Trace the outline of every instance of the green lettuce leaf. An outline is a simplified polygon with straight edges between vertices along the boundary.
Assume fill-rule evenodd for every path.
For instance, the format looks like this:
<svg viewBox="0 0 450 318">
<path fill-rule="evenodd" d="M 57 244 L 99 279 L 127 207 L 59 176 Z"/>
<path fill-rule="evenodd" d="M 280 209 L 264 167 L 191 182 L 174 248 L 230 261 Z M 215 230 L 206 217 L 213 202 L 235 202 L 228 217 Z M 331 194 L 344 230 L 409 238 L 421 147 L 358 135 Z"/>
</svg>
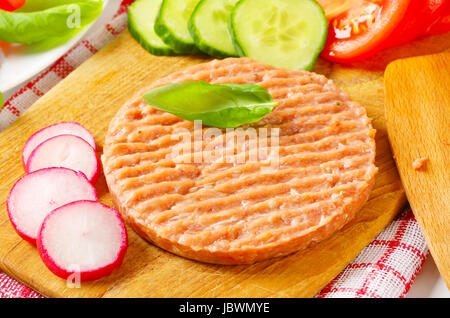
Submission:
<svg viewBox="0 0 450 318">
<path fill-rule="evenodd" d="M 4 105 L 3 96 L 1 91 L 0 93 L 0 111 L 1 111 Z"/>
<path fill-rule="evenodd" d="M 15 12 L 28 12 L 39 11 L 47 9 L 58 6 L 76 3 L 92 1 L 93 0 L 27 0 L 24 6 Z"/>
<path fill-rule="evenodd" d="M 243 85 L 233 84 L 212 84 L 202 81 L 196 82 L 185 82 L 172 84 L 154 89 L 148 92 L 143 95 L 144 100 L 151 106 L 155 108 L 175 115 L 181 118 L 191 121 L 201 120 L 203 125 L 221 128 L 234 128 L 242 125 L 256 122 L 272 111 L 277 104 L 264 87 L 248 84 Z"/>
<path fill-rule="evenodd" d="M 74 34 L 96 19 L 101 14 L 103 7 L 103 1 L 85 1 L 81 0 L 70 4 L 60 5 L 39 11 L 27 12 L 8 12 L 0 10 L 0 41 L 28 44 L 39 42 L 50 38 L 63 36 L 69 34 Z M 79 20 L 74 15 L 78 12 L 80 13 Z M 75 24 L 79 21 L 79 27 Z"/>
</svg>

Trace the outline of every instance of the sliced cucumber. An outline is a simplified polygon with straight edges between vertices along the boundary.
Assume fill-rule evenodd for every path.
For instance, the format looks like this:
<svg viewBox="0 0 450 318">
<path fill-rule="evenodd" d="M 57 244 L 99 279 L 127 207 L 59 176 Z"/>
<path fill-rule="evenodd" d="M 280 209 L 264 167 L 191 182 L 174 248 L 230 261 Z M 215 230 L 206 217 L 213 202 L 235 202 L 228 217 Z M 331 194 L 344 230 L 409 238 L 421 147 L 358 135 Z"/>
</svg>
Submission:
<svg viewBox="0 0 450 318">
<path fill-rule="evenodd" d="M 128 28 L 130 33 L 142 46 L 146 50 L 155 55 L 175 55 L 177 54 L 171 47 L 166 44 L 158 37 L 154 31 L 154 22 L 161 6 L 162 0 L 137 0 L 129 7 Z"/>
<path fill-rule="evenodd" d="M 241 56 L 247 56 L 264 63 L 279 67 L 290 69 L 311 69 L 325 44 L 328 30 L 328 23 L 323 10 L 315 0 L 240 0 L 233 9 L 230 19 L 230 29 L 235 47 Z"/>
<path fill-rule="evenodd" d="M 195 9 L 189 21 L 189 30 L 194 41 L 197 47 L 204 52 L 212 56 L 220 58 L 231 56 L 240 56 L 234 47 L 228 27 L 230 15 L 235 5 L 239 0 L 201 0 Z"/>
<path fill-rule="evenodd" d="M 171 46 L 174 51 L 181 54 L 187 54 L 198 53 L 198 51 L 188 29 L 188 21 L 199 0 L 163 0 L 154 28 L 156 33 L 167 45 Z"/>
</svg>

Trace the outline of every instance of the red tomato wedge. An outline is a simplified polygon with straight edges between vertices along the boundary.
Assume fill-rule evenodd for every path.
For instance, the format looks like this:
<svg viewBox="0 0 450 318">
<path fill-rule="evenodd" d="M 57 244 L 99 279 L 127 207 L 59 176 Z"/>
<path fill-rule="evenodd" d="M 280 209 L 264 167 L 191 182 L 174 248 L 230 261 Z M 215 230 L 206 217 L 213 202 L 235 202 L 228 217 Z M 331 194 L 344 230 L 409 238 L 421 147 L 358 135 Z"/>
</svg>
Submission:
<svg viewBox="0 0 450 318">
<path fill-rule="evenodd" d="M 426 33 L 430 26 L 434 24 L 443 17 L 448 8 L 450 0 L 425 0 L 421 1 L 412 1 L 405 15 L 405 17 L 385 42 L 384 48 L 392 47 L 407 43 L 413 40 L 419 36 Z"/>
<path fill-rule="evenodd" d="M 433 34 L 433 35 L 445 33 L 450 32 L 450 0 L 445 0 L 442 8 L 441 9 L 441 15 L 434 23 L 430 25 L 426 31 L 426 34 Z"/>
<path fill-rule="evenodd" d="M 345 0 L 317 0 L 323 7 L 330 24 L 328 39 L 322 55 L 326 59 L 337 62 L 350 62 L 366 58 L 383 49 L 404 44 L 423 34 L 438 34 L 450 31 L 450 0 Z"/>
<path fill-rule="evenodd" d="M 418 0 L 349 0 L 344 2 L 337 9 L 329 10 L 331 5 L 336 6 L 335 1 L 323 0 L 318 1 L 324 8 L 325 12 L 329 12 L 327 16 L 333 16 L 336 18 L 331 19 L 327 42 L 321 56 L 329 60 L 337 62 L 349 62 L 362 59 L 375 53 L 382 49 L 385 42 L 405 17 L 411 2 Z"/>
<path fill-rule="evenodd" d="M 450 32 L 450 15 L 445 17 L 444 17 L 439 20 L 434 24 L 427 30 L 426 34 L 435 35 L 441 34 L 445 33 Z"/>
<path fill-rule="evenodd" d="M 10 11 L 14 11 L 20 8 L 25 4 L 26 0 L 0 0 L 0 9 L 3 10 Z"/>
</svg>

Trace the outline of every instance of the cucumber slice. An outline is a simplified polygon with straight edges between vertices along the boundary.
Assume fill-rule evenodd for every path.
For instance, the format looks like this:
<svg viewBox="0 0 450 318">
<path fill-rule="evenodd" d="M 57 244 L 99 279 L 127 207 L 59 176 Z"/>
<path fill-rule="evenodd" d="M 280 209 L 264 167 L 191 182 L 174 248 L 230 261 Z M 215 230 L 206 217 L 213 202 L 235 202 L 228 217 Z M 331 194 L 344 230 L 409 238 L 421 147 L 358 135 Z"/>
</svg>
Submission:
<svg viewBox="0 0 450 318">
<path fill-rule="evenodd" d="M 236 5 L 230 18 L 230 29 L 235 47 L 241 56 L 247 56 L 261 62 L 288 69 L 302 69 L 311 70 L 318 56 L 324 47 L 328 30 L 328 23 L 323 10 L 315 0 L 241 0 Z"/>
<path fill-rule="evenodd" d="M 130 33 L 141 45 L 146 50 L 155 55 L 178 55 L 171 47 L 166 44 L 158 37 L 154 31 L 154 22 L 161 6 L 162 0 L 137 0 L 128 9 L 129 14 L 128 19 L 128 28 Z"/>
<path fill-rule="evenodd" d="M 154 29 L 156 33 L 167 45 L 171 46 L 174 51 L 181 54 L 194 54 L 200 52 L 196 47 L 188 29 L 188 22 L 191 15 L 199 1 L 200 0 L 163 0 L 158 16 L 156 20 Z"/>
<path fill-rule="evenodd" d="M 230 15 L 235 5 L 239 0 L 201 0 L 195 9 L 189 21 L 189 30 L 196 45 L 200 50 L 212 56 L 220 58 L 239 55 L 234 46 L 228 29 Z"/>
</svg>

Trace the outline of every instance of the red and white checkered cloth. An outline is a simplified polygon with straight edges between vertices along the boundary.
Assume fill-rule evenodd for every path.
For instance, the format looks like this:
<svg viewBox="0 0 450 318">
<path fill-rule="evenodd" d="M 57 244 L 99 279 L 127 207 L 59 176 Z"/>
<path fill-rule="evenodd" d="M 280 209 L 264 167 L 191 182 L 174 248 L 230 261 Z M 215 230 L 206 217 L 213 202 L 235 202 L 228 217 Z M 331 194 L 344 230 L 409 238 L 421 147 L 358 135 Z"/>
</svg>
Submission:
<svg viewBox="0 0 450 318">
<path fill-rule="evenodd" d="M 411 211 L 407 209 L 398 217 L 368 246 L 360 253 L 358 257 L 327 286 L 316 297 L 320 298 L 331 297 L 404 297 L 409 290 L 417 274 L 421 268 L 428 254 L 428 250 L 418 225 Z M 0 113 L 0 131 L 7 127 L 21 115 L 31 105 L 78 66 L 94 54 L 122 31 L 126 27 L 127 7 L 135 0 L 122 0 L 119 10 L 111 21 L 95 33 L 80 42 L 50 67 L 34 78 L 13 95 L 5 104 L 4 108 Z M 40 295 L 12 279 L 3 273 L 0 273 L 0 298 L 40 298 Z"/>
<path fill-rule="evenodd" d="M 322 298 L 393 298 L 398 297 L 403 298 L 409 291 L 418 273 L 422 267 L 428 255 L 428 249 L 418 224 L 411 210 L 407 208 L 366 247 L 351 263 L 315 297 Z"/>
</svg>

